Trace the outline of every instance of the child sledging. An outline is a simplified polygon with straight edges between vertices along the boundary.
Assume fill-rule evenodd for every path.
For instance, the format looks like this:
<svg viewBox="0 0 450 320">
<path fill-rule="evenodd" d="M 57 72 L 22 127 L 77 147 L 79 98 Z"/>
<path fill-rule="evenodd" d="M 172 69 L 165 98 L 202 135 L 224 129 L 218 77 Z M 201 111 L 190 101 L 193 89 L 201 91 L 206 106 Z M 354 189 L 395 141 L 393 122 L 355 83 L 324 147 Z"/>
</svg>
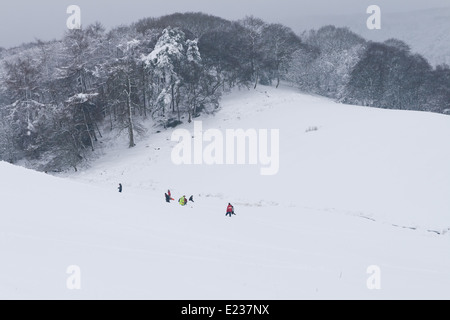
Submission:
<svg viewBox="0 0 450 320">
<path fill-rule="evenodd" d="M 236 215 L 234 211 L 234 207 L 229 203 L 227 208 L 226 215 L 227 216 L 232 217 L 232 215 Z"/>
</svg>

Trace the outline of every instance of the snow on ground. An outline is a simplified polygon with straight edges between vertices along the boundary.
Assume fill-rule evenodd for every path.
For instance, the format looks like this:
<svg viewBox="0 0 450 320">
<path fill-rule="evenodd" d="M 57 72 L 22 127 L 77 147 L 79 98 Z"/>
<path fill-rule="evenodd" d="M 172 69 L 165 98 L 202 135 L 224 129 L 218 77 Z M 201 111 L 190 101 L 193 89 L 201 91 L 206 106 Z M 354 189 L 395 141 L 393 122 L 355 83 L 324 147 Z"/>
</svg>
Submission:
<svg viewBox="0 0 450 320">
<path fill-rule="evenodd" d="M 169 187 L 178 196 L 193 194 L 197 196 L 214 197 L 226 204 L 230 201 L 245 206 L 276 206 L 282 204 L 303 208 L 311 208 L 334 211 L 373 218 L 382 222 L 395 223 L 414 228 L 443 230 L 450 227 L 450 183 L 450 152 L 446 138 L 450 136 L 450 117 L 431 113 L 385 110 L 338 104 L 324 98 L 303 95 L 290 88 L 279 88 L 261 87 L 255 91 L 235 91 L 227 96 L 222 103 L 222 109 L 218 114 L 203 121 L 203 130 L 218 129 L 223 132 L 227 129 L 280 129 L 280 170 L 276 176 L 260 176 L 260 166 L 216 165 L 193 165 L 177 166 L 171 162 L 171 150 L 178 142 L 171 142 L 171 131 L 153 135 L 138 144 L 135 149 L 129 150 L 126 143 L 112 148 L 89 169 L 71 177 L 78 180 L 101 185 L 113 189 L 119 182 L 132 193 L 162 195 Z M 187 124 L 180 127 L 188 130 L 194 135 L 194 124 Z"/>
<path fill-rule="evenodd" d="M 78 173 L 55 177 L 0 163 L 2 206 L 0 213 L 0 298 L 9 299 L 320 299 L 449 299 L 450 271 L 449 239 L 450 217 L 450 166 L 450 152 L 444 140 L 450 135 L 450 117 L 426 113 L 382 110 L 340 105 L 326 99 L 302 95 L 289 88 L 260 87 L 255 91 L 236 91 L 224 98 L 221 112 L 203 120 L 203 129 L 280 129 L 280 172 L 274 176 L 260 176 L 259 166 L 175 166 L 171 160 L 171 150 L 176 144 L 168 131 L 143 138 L 133 150 L 119 144 L 109 150 L 89 168 Z M 177 200 L 181 195 L 194 196 L 196 203 L 185 208 L 164 202 L 164 193 L 169 187 Z M 72 265 L 80 266 L 81 290 L 67 290 L 67 268 Z M 367 268 L 373 265 L 380 267 L 381 290 L 369 290 Z M 237 216 L 230 218 L 224 216 L 227 202 L 235 204 Z M 119 194 L 116 188 L 120 182 L 124 185 L 124 194 Z M 193 124 L 184 124 L 182 128 L 193 130 Z"/>
</svg>

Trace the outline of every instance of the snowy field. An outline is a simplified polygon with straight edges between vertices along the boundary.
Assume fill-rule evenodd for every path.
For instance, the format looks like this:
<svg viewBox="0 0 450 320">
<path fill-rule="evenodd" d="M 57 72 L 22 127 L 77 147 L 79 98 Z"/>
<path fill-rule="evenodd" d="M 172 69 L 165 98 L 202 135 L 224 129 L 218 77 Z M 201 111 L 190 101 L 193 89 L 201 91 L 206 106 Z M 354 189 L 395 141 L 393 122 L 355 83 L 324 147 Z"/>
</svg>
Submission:
<svg viewBox="0 0 450 320">
<path fill-rule="evenodd" d="M 437 114 L 373 109 L 338 104 L 323 98 L 303 95 L 290 88 L 260 87 L 256 90 L 236 91 L 226 96 L 217 115 L 203 118 L 203 129 L 280 129 L 280 162 L 278 175 L 260 176 L 261 165 L 174 165 L 170 156 L 177 142 L 171 141 L 171 132 L 167 131 L 142 137 L 136 148 L 128 149 L 126 143 L 112 145 L 89 167 L 77 173 L 68 173 L 55 177 L 0 163 L 2 204 L 0 212 L 0 298 L 5 299 L 310 299 L 450 299 L 450 148 L 450 117 Z M 183 195 L 194 195 L 195 204 L 184 207 L 164 202 L 164 192 L 170 188 L 176 200 Z M 81 290 L 68 290 L 68 266 L 79 266 Z M 367 282 L 374 275 L 366 273 L 370 266 L 376 266 L 379 289 L 369 290 Z M 228 202 L 234 204 L 237 215 L 230 218 L 224 216 Z M 185 124 L 180 127 L 193 132 L 195 124 Z M 124 192 L 119 194 L 116 187 L 123 183 Z"/>
</svg>

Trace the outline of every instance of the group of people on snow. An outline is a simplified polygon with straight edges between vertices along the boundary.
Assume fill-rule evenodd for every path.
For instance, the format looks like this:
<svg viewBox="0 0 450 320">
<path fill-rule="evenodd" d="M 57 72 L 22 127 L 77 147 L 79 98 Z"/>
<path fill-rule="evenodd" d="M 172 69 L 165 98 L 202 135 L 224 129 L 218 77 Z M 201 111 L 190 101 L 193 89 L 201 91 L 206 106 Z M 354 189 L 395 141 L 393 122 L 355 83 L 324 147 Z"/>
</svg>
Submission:
<svg viewBox="0 0 450 320">
<path fill-rule="evenodd" d="M 190 197 L 188 201 L 185 195 L 183 195 L 178 201 L 178 202 L 181 206 L 185 206 L 190 202 L 194 203 L 194 201 L 193 196 Z M 232 215 L 236 215 L 234 211 L 234 207 L 233 207 L 230 202 L 227 207 L 226 216 L 232 217 Z M 173 202 L 174 200 L 171 196 L 171 192 L 169 189 L 167 193 L 165 193 L 166 202 L 170 203 L 171 199 Z"/>
<path fill-rule="evenodd" d="M 183 195 L 178 201 L 178 202 L 181 206 L 185 206 L 190 202 L 194 203 L 193 195 L 190 196 L 189 200 L 187 199 L 185 195 Z M 234 207 L 233 207 L 230 202 L 227 207 L 226 214 L 226 216 L 232 217 L 232 215 L 236 215 L 234 211 Z M 170 203 L 171 201 L 175 201 L 174 197 L 173 199 L 170 189 L 165 194 L 165 199 L 167 203 Z M 118 189 L 119 193 L 122 193 L 123 189 L 123 187 L 121 183 L 120 182 Z"/>
<path fill-rule="evenodd" d="M 167 193 L 165 193 L 165 198 L 167 203 L 171 203 L 170 202 L 175 200 L 176 199 L 172 198 L 171 192 L 169 189 Z M 182 206 L 186 206 L 188 202 L 188 201 L 185 195 L 178 200 L 178 203 Z M 193 202 L 194 203 L 193 195 L 191 195 L 189 199 L 189 202 Z"/>
</svg>

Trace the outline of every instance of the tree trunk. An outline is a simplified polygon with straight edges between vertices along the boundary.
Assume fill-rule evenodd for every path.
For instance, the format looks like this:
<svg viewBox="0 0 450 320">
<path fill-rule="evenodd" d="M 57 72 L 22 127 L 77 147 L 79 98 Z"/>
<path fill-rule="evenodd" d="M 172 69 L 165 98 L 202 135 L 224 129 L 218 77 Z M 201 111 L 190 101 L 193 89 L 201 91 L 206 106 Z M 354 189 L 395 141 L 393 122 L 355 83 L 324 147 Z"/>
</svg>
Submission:
<svg viewBox="0 0 450 320">
<path fill-rule="evenodd" d="M 81 106 L 84 118 L 85 126 L 86 126 L 86 130 L 88 134 L 90 141 L 92 151 L 95 151 L 94 147 L 94 143 L 90 128 L 87 121 L 87 117 L 85 111 L 84 106 Z"/>
<path fill-rule="evenodd" d="M 128 80 L 127 87 L 128 85 L 127 92 L 127 105 L 128 123 L 129 143 L 129 147 L 132 148 L 136 146 L 134 138 L 134 131 L 133 116 L 133 112 L 131 100 L 131 82 L 129 78 L 126 80 Z"/>
<path fill-rule="evenodd" d="M 90 127 L 96 126 L 98 128 L 99 127 L 95 125 L 97 124 L 96 123 L 93 118 L 89 109 L 87 107 L 87 114 L 88 120 L 91 125 Z M 94 128 L 93 127 L 90 131 L 92 134 L 95 142 L 99 141 L 98 140 L 96 133 Z M 101 134 L 100 135 L 101 137 Z"/>
<path fill-rule="evenodd" d="M 189 108 L 190 113 L 189 116 L 189 123 L 193 122 L 192 121 L 192 116 L 197 114 L 197 104 L 196 93 L 195 86 L 193 90 L 194 94 L 193 103 L 192 102 L 193 106 L 192 108 Z"/>
<path fill-rule="evenodd" d="M 147 88 L 146 82 L 145 69 L 144 62 L 142 65 L 143 83 L 143 99 L 144 117 L 146 120 L 147 116 L 147 107 L 146 90 L 146 86 Z"/>
<path fill-rule="evenodd" d="M 175 94 L 174 89 L 175 85 L 173 83 L 171 86 L 171 98 L 172 112 L 175 113 Z"/>
<path fill-rule="evenodd" d="M 99 134 L 100 138 L 104 138 L 103 137 L 96 121 L 94 121 L 94 124 Z"/>
</svg>

